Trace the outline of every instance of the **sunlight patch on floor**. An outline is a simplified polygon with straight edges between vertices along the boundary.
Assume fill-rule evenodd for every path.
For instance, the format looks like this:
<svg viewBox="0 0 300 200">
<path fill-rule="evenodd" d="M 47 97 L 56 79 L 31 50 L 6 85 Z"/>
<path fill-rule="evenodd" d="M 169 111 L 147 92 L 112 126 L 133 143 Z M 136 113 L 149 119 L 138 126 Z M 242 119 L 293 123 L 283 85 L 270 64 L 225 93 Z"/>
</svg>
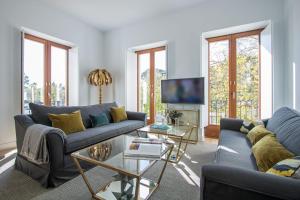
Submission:
<svg viewBox="0 0 300 200">
<path fill-rule="evenodd" d="M 191 180 L 187 174 L 184 174 L 186 173 L 175 164 L 173 164 L 174 167 L 181 175 L 186 181 L 188 184 L 195 186 L 195 183 Z"/>
<path fill-rule="evenodd" d="M 12 150 L 8 152 L 5 154 L 3 159 L 1 159 L 1 163 L 2 163 L 0 167 L 0 174 L 1 174 L 7 170 L 11 167 L 14 166 L 15 162 L 14 154 L 18 153 L 17 152 L 17 149 L 13 149 L 15 150 Z"/>
<path fill-rule="evenodd" d="M 200 178 L 192 169 L 187 166 L 184 162 L 181 161 L 177 164 L 173 164 L 174 168 L 178 171 L 187 182 L 188 183 L 191 185 L 195 186 L 196 184 L 199 188 L 200 186 Z M 180 168 L 181 167 L 185 168 L 184 169 L 184 170 Z"/>
<path fill-rule="evenodd" d="M 11 160 L 4 164 L 0 167 L 0 174 L 1 174 L 7 170 L 11 167 L 14 166 L 15 162 L 15 158 Z"/>
<path fill-rule="evenodd" d="M 230 148 L 220 145 L 219 147 L 218 145 L 218 149 L 221 149 L 229 152 L 232 153 L 238 154 L 239 153 L 234 150 Z"/>
</svg>

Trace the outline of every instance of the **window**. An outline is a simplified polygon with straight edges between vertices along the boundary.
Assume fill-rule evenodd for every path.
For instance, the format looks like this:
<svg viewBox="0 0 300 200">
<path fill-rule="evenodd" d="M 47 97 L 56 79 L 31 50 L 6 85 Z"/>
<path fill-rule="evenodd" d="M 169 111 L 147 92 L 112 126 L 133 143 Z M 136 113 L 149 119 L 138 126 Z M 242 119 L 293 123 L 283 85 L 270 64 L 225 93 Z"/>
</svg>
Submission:
<svg viewBox="0 0 300 200">
<path fill-rule="evenodd" d="M 206 128 L 206 135 L 215 135 L 219 128 L 220 119 L 224 117 L 239 118 L 244 119 L 249 121 L 256 120 L 261 118 L 261 82 L 260 75 L 261 65 L 260 48 L 261 38 L 261 30 L 252 31 L 246 32 L 223 36 L 208 39 L 209 47 L 209 67 L 208 71 L 209 81 L 208 89 L 209 93 L 208 110 L 208 120 L 209 124 Z"/>
<path fill-rule="evenodd" d="M 148 123 L 152 123 L 155 121 L 154 119 L 157 114 L 164 114 L 166 106 L 166 104 L 161 103 L 161 81 L 167 78 L 166 53 L 165 47 L 157 47 L 159 48 L 148 49 L 136 52 L 138 61 L 137 60 L 138 66 L 138 86 L 137 93 L 138 111 L 147 113 L 148 119 Z"/>
<path fill-rule="evenodd" d="M 68 51 L 70 47 L 40 38 L 29 34 L 25 34 L 23 52 L 23 85 L 22 92 L 23 98 L 22 102 L 23 108 L 23 113 L 27 114 L 30 112 L 29 107 L 29 103 L 32 102 L 37 104 L 53 106 L 63 106 L 68 105 Z"/>
</svg>

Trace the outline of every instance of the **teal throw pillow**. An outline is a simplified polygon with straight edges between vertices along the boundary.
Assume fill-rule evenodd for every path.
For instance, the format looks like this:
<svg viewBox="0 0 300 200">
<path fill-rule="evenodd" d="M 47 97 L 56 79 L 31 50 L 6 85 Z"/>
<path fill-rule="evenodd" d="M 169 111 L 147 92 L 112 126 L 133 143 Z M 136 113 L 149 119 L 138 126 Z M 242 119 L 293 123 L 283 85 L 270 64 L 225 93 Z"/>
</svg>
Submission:
<svg viewBox="0 0 300 200">
<path fill-rule="evenodd" d="M 100 114 L 96 116 L 92 115 L 90 115 L 90 118 L 92 123 L 92 127 L 98 127 L 109 124 L 109 121 L 107 115 L 104 113 L 100 113 Z"/>
</svg>

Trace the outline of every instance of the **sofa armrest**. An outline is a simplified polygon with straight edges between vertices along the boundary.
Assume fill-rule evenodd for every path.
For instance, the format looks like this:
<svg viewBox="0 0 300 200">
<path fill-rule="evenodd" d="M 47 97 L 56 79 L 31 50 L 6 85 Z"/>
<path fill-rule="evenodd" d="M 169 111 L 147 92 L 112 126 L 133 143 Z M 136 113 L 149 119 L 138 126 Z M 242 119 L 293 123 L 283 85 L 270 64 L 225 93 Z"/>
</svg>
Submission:
<svg viewBox="0 0 300 200">
<path fill-rule="evenodd" d="M 131 120 L 137 120 L 142 121 L 146 123 L 147 119 L 147 115 L 146 113 L 138 112 L 126 111 L 128 119 Z"/>
<path fill-rule="evenodd" d="M 221 118 L 220 123 L 220 128 L 221 130 L 224 129 L 238 131 L 240 131 L 240 129 L 243 123 L 243 120 L 239 119 L 229 118 Z"/>
<path fill-rule="evenodd" d="M 60 131 L 57 131 L 57 129 L 53 129 L 48 132 L 46 137 L 47 141 L 47 143 L 51 168 L 55 170 L 58 169 L 63 168 L 64 166 L 64 149 L 65 137 L 67 136 L 63 135 Z"/>
<path fill-rule="evenodd" d="M 277 176 L 257 171 L 249 170 L 241 168 L 234 167 L 221 165 L 206 165 L 202 167 L 201 190 L 201 200 L 212 199 L 229 199 L 233 200 L 242 199 L 246 200 L 255 199 L 270 199 L 293 200 L 300 200 L 300 181 L 295 179 Z"/>
<path fill-rule="evenodd" d="M 24 138 L 27 128 L 35 123 L 31 117 L 29 116 L 31 115 L 17 115 L 14 117 L 15 121 L 16 139 L 17 144 L 17 148 L 18 152 L 20 152 L 22 147 Z"/>
</svg>

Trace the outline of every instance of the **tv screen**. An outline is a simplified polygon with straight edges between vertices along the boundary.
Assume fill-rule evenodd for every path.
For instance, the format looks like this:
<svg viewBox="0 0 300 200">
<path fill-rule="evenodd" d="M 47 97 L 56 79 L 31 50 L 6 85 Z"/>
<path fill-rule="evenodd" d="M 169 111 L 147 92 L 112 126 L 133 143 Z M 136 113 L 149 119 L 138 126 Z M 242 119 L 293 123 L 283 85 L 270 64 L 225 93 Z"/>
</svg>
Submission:
<svg viewBox="0 0 300 200">
<path fill-rule="evenodd" d="M 177 104 L 175 103 L 194 104 L 204 104 L 204 77 L 199 78 L 176 79 L 162 80 L 161 85 L 161 89 L 162 103 L 172 103 Z"/>
</svg>

